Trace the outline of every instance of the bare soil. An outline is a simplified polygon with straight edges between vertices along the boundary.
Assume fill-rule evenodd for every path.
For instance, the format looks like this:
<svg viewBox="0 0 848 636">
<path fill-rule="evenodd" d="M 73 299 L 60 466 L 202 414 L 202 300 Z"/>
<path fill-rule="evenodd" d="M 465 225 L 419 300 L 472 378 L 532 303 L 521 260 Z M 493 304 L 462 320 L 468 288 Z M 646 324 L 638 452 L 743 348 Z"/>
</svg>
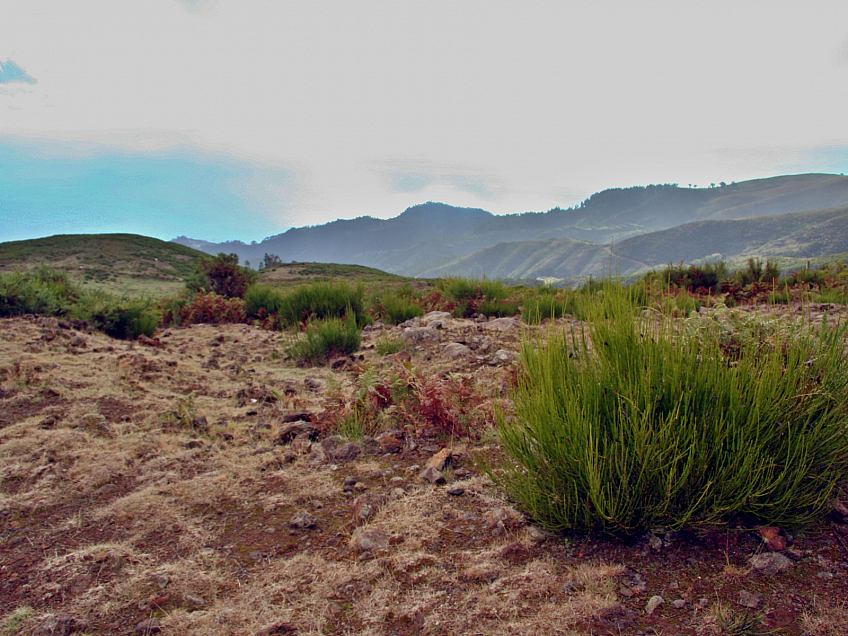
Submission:
<svg viewBox="0 0 848 636">
<path fill-rule="evenodd" d="M 364 370 L 416 369 L 427 377 L 472 380 L 484 414 L 493 401 L 504 401 L 516 362 L 492 359 L 498 349 L 517 353 L 521 328 L 498 330 L 467 320 L 446 320 L 438 330 L 439 342 L 425 342 L 393 356 L 378 356 L 374 343 L 399 329 L 369 330 L 357 355 L 325 367 L 301 368 L 284 356 L 290 337 L 246 325 L 198 326 L 168 330 L 152 342 L 120 342 L 55 319 L 29 317 L 0 320 L 0 634 L 31 634 L 50 615 L 69 614 L 77 634 L 147 633 L 223 635 L 282 634 L 448 635 L 463 634 L 734 634 L 845 635 L 848 628 L 848 527 L 832 519 L 787 541 L 788 570 L 770 575 L 751 567 L 750 557 L 770 552 L 755 530 L 732 528 L 707 534 L 657 532 L 628 543 L 599 536 L 552 535 L 536 527 L 502 497 L 482 466 L 501 454 L 492 424 L 475 440 L 438 437 L 397 424 L 392 444 L 358 440 L 359 456 L 350 460 L 326 442 L 335 413 L 357 387 Z M 431 484 L 420 476 L 427 461 L 444 447 L 452 449 L 445 484 Z M 290 421 L 308 419 L 320 437 L 279 439 Z M 442 350 L 448 342 L 466 343 L 472 351 L 452 359 Z M 651 614 L 646 607 L 655 595 L 664 600 Z"/>
</svg>

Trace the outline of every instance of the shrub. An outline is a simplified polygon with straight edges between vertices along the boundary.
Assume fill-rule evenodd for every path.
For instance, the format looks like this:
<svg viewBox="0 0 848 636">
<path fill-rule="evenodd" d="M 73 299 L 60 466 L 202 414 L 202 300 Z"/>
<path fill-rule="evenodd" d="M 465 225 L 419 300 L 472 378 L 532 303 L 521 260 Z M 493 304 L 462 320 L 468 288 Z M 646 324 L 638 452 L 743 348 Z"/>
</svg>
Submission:
<svg viewBox="0 0 848 636">
<path fill-rule="evenodd" d="M 248 287 L 257 280 L 258 273 L 246 267 L 240 267 L 238 255 L 221 253 L 213 258 L 203 258 L 198 264 L 196 272 L 189 279 L 186 284 L 188 290 L 192 292 L 212 292 L 228 298 L 243 298 Z"/>
<path fill-rule="evenodd" d="M 92 292 L 80 298 L 79 302 L 71 307 L 69 314 L 75 318 L 88 322 L 92 327 L 101 331 L 114 338 L 123 339 L 134 339 L 141 335 L 149 336 L 153 335 L 160 321 L 161 316 L 151 299 L 117 299 L 103 292 Z"/>
<path fill-rule="evenodd" d="M 638 313 L 627 292 L 608 284 L 592 309 L 593 319 L 587 333 L 550 330 L 545 342 L 524 341 L 523 370 L 516 389 L 514 418 L 500 417 L 500 436 L 506 452 L 513 460 L 497 477 L 508 494 L 541 524 L 554 529 L 598 529 L 615 534 L 633 534 L 658 525 L 671 529 L 722 523 L 732 517 L 790 527 L 806 524 L 821 514 L 835 484 L 848 470 L 848 439 L 845 434 L 848 409 L 848 369 L 845 358 L 846 326 L 825 325 L 816 333 L 802 326 L 764 329 L 754 322 L 740 322 L 736 349 L 724 347 L 721 317 L 680 322 Z"/>
<path fill-rule="evenodd" d="M 382 337 L 376 341 L 376 350 L 378 354 L 382 356 L 397 353 L 407 347 L 406 343 L 399 338 Z"/>
<path fill-rule="evenodd" d="M 326 320 L 312 322 L 307 328 L 301 339 L 289 348 L 288 355 L 296 359 L 314 364 L 331 358 L 335 356 L 351 354 L 357 350 L 361 343 L 361 331 L 354 319 L 347 319 L 331 318 Z"/>
<path fill-rule="evenodd" d="M 188 301 L 181 308 L 179 312 L 179 324 L 213 324 L 242 323 L 246 321 L 245 303 L 243 299 L 234 297 L 228 298 L 212 292 L 208 293 L 199 293 Z"/>
<path fill-rule="evenodd" d="M 521 315 L 522 321 L 528 324 L 540 324 L 546 319 L 552 319 L 559 318 L 566 314 L 581 317 L 580 300 L 582 296 L 572 292 L 559 294 L 544 293 L 527 297 L 521 307 Z"/>
<path fill-rule="evenodd" d="M 67 313 L 71 305 L 78 300 L 81 294 L 80 290 L 70 282 L 65 273 L 45 267 L 42 267 L 32 272 L 24 272 L 18 271 L 6 274 L 0 274 L 0 317 L 4 317 L 28 314 L 63 315 Z"/>
<path fill-rule="evenodd" d="M 353 286 L 345 282 L 326 281 L 313 283 L 299 287 L 286 294 L 282 294 L 265 286 L 257 285 L 250 288 L 246 299 L 248 317 L 262 319 L 269 315 L 274 317 L 274 326 L 278 329 L 307 323 L 311 319 L 341 318 L 350 316 L 362 326 L 368 321 L 363 309 L 364 286 L 360 284 Z"/>
<path fill-rule="evenodd" d="M 477 313 L 483 313 L 487 315 L 513 315 L 519 312 L 518 302 L 503 302 L 509 297 L 509 291 L 504 284 L 498 281 L 480 280 L 450 277 L 439 280 L 436 285 L 438 291 L 453 302 L 453 313 L 459 317 L 470 317 Z"/>
<path fill-rule="evenodd" d="M 426 312 L 410 286 L 405 285 L 397 289 L 385 291 L 375 296 L 372 310 L 381 321 L 387 324 L 396 325 L 418 316 L 422 316 Z"/>
</svg>

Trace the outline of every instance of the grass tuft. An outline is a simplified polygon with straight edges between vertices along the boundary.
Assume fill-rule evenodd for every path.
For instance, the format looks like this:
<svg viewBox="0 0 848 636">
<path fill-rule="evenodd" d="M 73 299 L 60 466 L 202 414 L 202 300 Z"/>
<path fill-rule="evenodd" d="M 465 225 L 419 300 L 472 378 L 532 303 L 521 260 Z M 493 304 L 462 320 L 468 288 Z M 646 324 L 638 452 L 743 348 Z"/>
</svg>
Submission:
<svg viewBox="0 0 848 636">
<path fill-rule="evenodd" d="M 848 366 L 845 359 L 846 325 L 825 325 L 817 332 L 800 325 L 779 328 L 754 320 L 727 324 L 722 315 L 682 322 L 651 311 L 639 312 L 630 290 L 608 283 L 589 309 L 592 326 L 571 332 L 549 329 L 545 342 L 524 341 L 523 368 L 515 397 L 515 418 L 500 417 L 500 436 L 512 461 L 499 479 L 502 486 L 535 520 L 552 529 L 598 529 L 614 534 L 633 534 L 655 526 L 671 528 L 717 525 L 732 517 L 795 528 L 819 518 L 836 483 L 848 468 Z"/>
</svg>

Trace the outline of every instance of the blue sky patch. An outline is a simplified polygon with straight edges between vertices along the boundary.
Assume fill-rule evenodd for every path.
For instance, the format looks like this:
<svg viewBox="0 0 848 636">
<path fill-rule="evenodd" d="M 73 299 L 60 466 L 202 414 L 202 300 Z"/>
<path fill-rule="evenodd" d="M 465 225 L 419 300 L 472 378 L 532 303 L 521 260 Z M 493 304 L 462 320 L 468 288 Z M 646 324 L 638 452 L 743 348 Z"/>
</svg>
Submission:
<svg viewBox="0 0 848 636">
<path fill-rule="evenodd" d="M 6 84 L 18 82 L 33 84 L 37 83 L 37 80 L 31 76 L 23 69 L 14 62 L 8 59 L 6 62 L 0 62 L 0 84 Z"/>
</svg>

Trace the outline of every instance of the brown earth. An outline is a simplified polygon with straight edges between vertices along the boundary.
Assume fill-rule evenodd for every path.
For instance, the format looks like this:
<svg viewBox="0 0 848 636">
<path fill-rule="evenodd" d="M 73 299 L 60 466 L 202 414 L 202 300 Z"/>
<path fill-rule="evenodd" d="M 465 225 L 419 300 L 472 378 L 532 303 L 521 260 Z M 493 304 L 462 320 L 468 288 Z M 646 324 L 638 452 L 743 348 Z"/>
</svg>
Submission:
<svg viewBox="0 0 848 636">
<path fill-rule="evenodd" d="M 593 536 L 556 536 L 540 530 L 504 500 L 481 466 L 500 454 L 490 415 L 493 402 L 505 400 L 522 331 L 508 319 L 497 323 L 445 319 L 416 334 L 414 346 L 391 356 L 377 355 L 376 342 L 401 334 L 398 328 L 368 329 L 358 354 L 319 368 L 301 368 L 284 356 L 290 337 L 246 325 L 200 326 L 169 330 L 145 344 L 116 341 L 60 320 L 27 317 L 0 321 L 0 633 L 165 634 L 367 634 L 737 634 L 774 633 L 819 635 L 848 633 L 848 526 L 829 519 L 813 530 L 771 544 L 789 558 L 787 570 L 772 575 L 751 566 L 751 556 L 773 554 L 756 531 L 733 529 L 710 534 L 656 532 L 629 543 Z M 329 434 L 367 378 L 408 379 L 414 375 L 421 386 L 457 388 L 466 408 L 448 409 L 428 402 L 432 424 L 442 417 L 483 428 L 476 439 L 450 439 L 375 390 L 383 430 L 350 446 Z M 430 460 L 447 483 L 431 483 L 421 475 Z M 663 600 L 650 615 L 646 609 L 654 596 Z"/>
</svg>

